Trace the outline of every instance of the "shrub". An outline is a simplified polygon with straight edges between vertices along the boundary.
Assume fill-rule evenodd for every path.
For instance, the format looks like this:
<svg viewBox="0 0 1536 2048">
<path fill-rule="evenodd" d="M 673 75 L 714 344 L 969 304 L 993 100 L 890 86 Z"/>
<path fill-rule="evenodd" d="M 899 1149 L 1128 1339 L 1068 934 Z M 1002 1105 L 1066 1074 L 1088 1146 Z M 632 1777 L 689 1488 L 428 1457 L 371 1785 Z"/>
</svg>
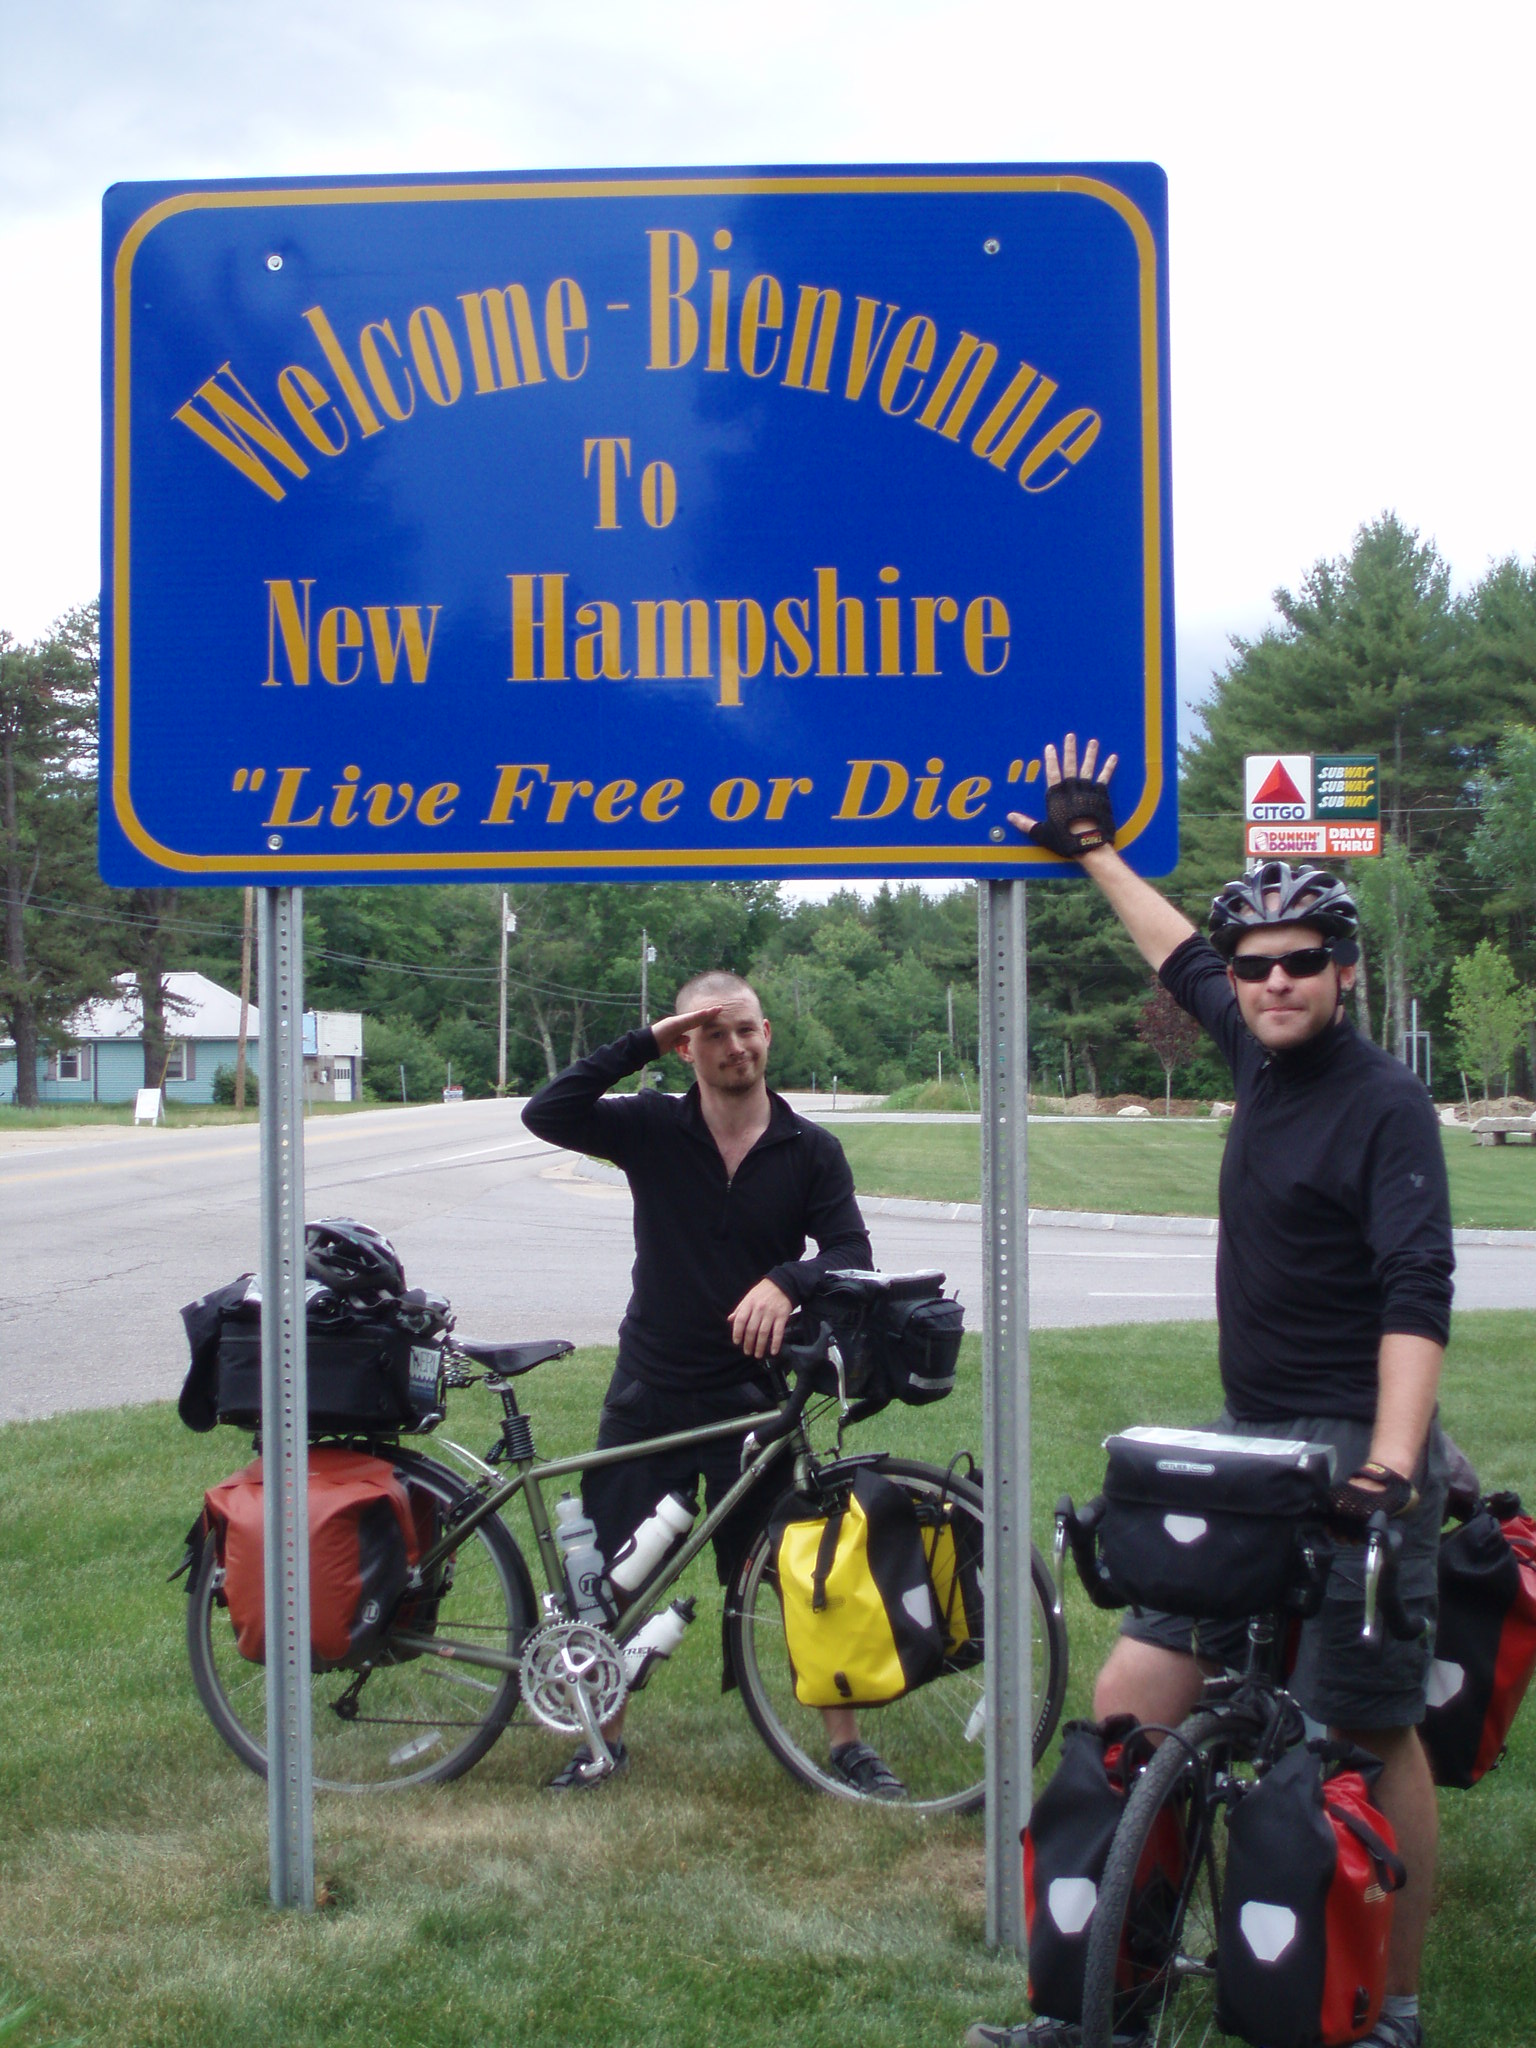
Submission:
<svg viewBox="0 0 1536 2048">
<path fill-rule="evenodd" d="M 215 1072 L 212 1085 L 212 1100 L 217 1105 L 232 1106 L 235 1099 L 236 1070 L 233 1066 L 221 1064 Z M 245 1078 L 245 1107 L 252 1108 L 259 1106 L 259 1083 L 255 1063 L 248 1059 Z"/>
</svg>

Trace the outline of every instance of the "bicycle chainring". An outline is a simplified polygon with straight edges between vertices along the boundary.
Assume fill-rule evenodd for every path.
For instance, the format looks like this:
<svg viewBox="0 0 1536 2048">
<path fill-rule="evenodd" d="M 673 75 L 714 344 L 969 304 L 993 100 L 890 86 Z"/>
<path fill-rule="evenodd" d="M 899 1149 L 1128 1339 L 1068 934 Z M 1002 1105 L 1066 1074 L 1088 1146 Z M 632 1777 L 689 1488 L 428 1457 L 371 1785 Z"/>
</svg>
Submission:
<svg viewBox="0 0 1536 2048">
<path fill-rule="evenodd" d="M 587 1725 L 577 1705 L 578 1692 L 584 1696 L 593 1720 L 601 1727 L 616 1715 L 629 1689 L 619 1648 L 605 1631 L 583 1622 L 555 1622 L 536 1631 L 524 1641 L 521 1664 L 521 1692 L 530 1714 L 544 1727 L 563 1736 L 584 1736 Z"/>
</svg>

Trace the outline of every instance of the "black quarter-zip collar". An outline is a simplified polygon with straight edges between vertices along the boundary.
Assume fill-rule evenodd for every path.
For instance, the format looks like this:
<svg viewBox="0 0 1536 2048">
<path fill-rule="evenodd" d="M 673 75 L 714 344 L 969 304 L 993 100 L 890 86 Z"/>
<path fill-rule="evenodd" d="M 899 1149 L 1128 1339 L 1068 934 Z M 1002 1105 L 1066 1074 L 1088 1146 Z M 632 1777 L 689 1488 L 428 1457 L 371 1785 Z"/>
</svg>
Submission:
<svg viewBox="0 0 1536 2048">
<path fill-rule="evenodd" d="M 800 1137 L 799 1119 L 783 1097 L 769 1089 L 770 1122 L 740 1164 L 777 1144 L 796 1140 Z M 707 1146 L 724 1168 L 724 1163 L 714 1136 L 703 1116 L 699 1087 L 695 1081 L 682 1098 L 683 1128 L 691 1137 Z"/>
<path fill-rule="evenodd" d="M 1272 1072 L 1285 1083 L 1304 1083 L 1326 1072 L 1356 1040 L 1358 1034 L 1347 1016 L 1338 1016 L 1320 1032 L 1296 1047 L 1268 1054 L 1267 1063 Z"/>
</svg>

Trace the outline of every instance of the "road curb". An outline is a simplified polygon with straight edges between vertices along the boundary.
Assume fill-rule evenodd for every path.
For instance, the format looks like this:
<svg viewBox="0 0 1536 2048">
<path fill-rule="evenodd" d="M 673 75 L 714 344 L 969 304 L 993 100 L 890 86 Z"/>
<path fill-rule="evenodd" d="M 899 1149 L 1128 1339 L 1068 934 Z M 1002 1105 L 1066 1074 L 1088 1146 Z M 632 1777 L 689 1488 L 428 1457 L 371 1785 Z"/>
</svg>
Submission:
<svg viewBox="0 0 1536 2048">
<path fill-rule="evenodd" d="M 1128 1215 L 1105 1212 L 1055 1211 L 1030 1208 L 1028 1221 L 1032 1227 L 1128 1233 L 1140 1235 L 1215 1239 L 1218 1226 L 1215 1218 L 1169 1215 Z M 979 1223 L 983 1212 L 980 1203 L 949 1203 L 911 1198 L 860 1196 L 860 1207 L 866 1215 L 887 1215 L 922 1220 Z M 1459 1229 L 1452 1232 L 1455 1245 L 1536 1249 L 1536 1231 Z M 578 1176 L 622 1185 L 626 1179 L 620 1170 L 607 1163 L 580 1157 L 573 1168 Z"/>
</svg>

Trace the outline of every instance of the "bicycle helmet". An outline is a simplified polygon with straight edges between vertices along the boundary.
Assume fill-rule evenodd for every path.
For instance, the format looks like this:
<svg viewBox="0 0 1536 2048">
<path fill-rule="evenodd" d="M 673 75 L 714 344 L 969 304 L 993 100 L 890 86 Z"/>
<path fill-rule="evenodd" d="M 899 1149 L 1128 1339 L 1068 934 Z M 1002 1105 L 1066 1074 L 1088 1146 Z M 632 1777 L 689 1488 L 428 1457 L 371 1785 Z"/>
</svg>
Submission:
<svg viewBox="0 0 1536 2048">
<path fill-rule="evenodd" d="M 342 1296 L 353 1299 L 381 1294 L 397 1297 L 405 1291 L 403 1263 L 387 1238 L 366 1224 L 348 1218 L 328 1218 L 306 1225 L 306 1275 Z"/>
<path fill-rule="evenodd" d="M 1335 961 L 1342 966 L 1358 960 L 1359 917 L 1356 904 L 1339 878 L 1312 867 L 1291 868 L 1285 861 L 1273 860 L 1225 885 L 1212 902 L 1209 925 L 1211 943 L 1221 955 L 1231 959 L 1244 932 L 1255 927 L 1304 924 L 1315 929 L 1330 941 Z"/>
</svg>

